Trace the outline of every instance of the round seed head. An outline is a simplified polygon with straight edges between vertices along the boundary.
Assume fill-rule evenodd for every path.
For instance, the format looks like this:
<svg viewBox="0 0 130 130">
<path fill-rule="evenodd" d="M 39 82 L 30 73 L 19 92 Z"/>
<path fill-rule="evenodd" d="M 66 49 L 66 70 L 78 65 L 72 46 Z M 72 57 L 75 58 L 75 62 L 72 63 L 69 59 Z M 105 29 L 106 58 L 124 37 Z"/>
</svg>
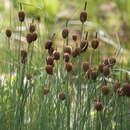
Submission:
<svg viewBox="0 0 130 130">
<path fill-rule="evenodd" d="M 125 94 L 123 90 L 123 88 L 118 88 L 117 91 L 119 98 L 121 96 L 125 96 Z"/>
<path fill-rule="evenodd" d="M 53 73 L 53 67 L 51 65 L 47 65 L 46 68 L 46 72 L 50 75 L 54 74 Z"/>
<path fill-rule="evenodd" d="M 83 62 L 82 66 L 85 73 L 86 72 L 89 70 L 89 63 L 87 62 Z"/>
<path fill-rule="evenodd" d="M 102 90 L 103 95 L 107 95 L 109 92 L 109 87 L 105 86 L 104 87 L 103 85 Z"/>
<path fill-rule="evenodd" d="M 72 50 L 72 47 L 68 45 L 66 46 L 64 46 L 64 53 L 66 53 L 71 54 Z"/>
<path fill-rule="evenodd" d="M 50 56 L 52 56 L 54 51 L 55 50 L 51 47 L 52 48 L 48 49 L 48 52 Z"/>
<path fill-rule="evenodd" d="M 99 69 L 99 72 L 103 73 L 103 70 L 104 64 L 99 64 L 98 71 Z"/>
<path fill-rule="evenodd" d="M 24 10 L 23 12 L 22 10 L 18 12 L 19 21 L 22 22 L 23 22 L 25 18 L 25 15 Z"/>
<path fill-rule="evenodd" d="M 70 55 L 68 53 L 64 53 L 64 57 L 63 57 L 65 62 L 69 62 L 70 58 Z"/>
<path fill-rule="evenodd" d="M 35 30 L 35 25 L 34 24 L 30 24 L 29 30 L 32 34 Z"/>
<path fill-rule="evenodd" d="M 71 64 L 70 62 L 66 64 L 66 68 L 67 72 L 71 72 L 73 68 L 72 62 Z"/>
<path fill-rule="evenodd" d="M 110 73 L 110 68 L 109 70 L 108 66 L 104 66 L 103 68 L 103 72 L 104 76 L 106 76 L 107 77 Z"/>
<path fill-rule="evenodd" d="M 68 36 L 69 32 L 67 28 L 64 28 L 62 32 L 62 36 L 65 40 Z"/>
<path fill-rule="evenodd" d="M 73 41 L 77 41 L 78 36 L 76 35 L 78 34 L 73 34 L 72 37 Z"/>
<path fill-rule="evenodd" d="M 97 39 L 93 39 L 95 40 L 92 40 L 91 45 L 93 49 L 97 49 L 97 48 L 99 45 L 99 41 Z"/>
<path fill-rule="evenodd" d="M 50 49 L 52 46 L 53 42 L 50 40 L 48 40 L 45 44 L 45 49 Z"/>
<path fill-rule="evenodd" d="M 36 41 L 38 36 L 37 37 L 37 33 L 33 32 L 35 33 L 32 33 L 33 37 L 33 41 Z"/>
<path fill-rule="evenodd" d="M 75 57 L 80 54 L 80 49 L 81 48 L 77 47 L 72 51 L 72 56 Z"/>
<path fill-rule="evenodd" d="M 125 95 L 129 97 L 130 97 L 130 85 L 128 83 L 124 83 L 123 86 L 123 88 L 122 88 Z"/>
<path fill-rule="evenodd" d="M 12 34 L 12 30 L 9 28 L 7 29 L 6 30 L 6 35 L 9 39 L 10 38 Z"/>
<path fill-rule="evenodd" d="M 29 33 L 26 35 L 26 39 L 29 44 L 33 41 L 33 34 L 31 33 Z"/>
<path fill-rule="evenodd" d="M 109 64 L 111 65 L 115 65 L 116 63 L 116 58 L 114 57 L 110 57 L 109 60 Z"/>
<path fill-rule="evenodd" d="M 53 56 L 55 60 L 59 60 L 60 58 L 60 52 L 58 51 L 54 51 L 53 54 Z"/>
<path fill-rule="evenodd" d="M 103 106 L 101 102 L 97 102 L 96 106 L 95 104 L 95 108 L 97 111 L 101 111 L 103 108 Z"/>
<path fill-rule="evenodd" d="M 46 59 L 47 66 L 48 65 L 52 65 L 53 67 L 54 60 L 52 56 L 48 56 Z"/>
<path fill-rule="evenodd" d="M 44 95 L 47 95 L 49 91 L 49 89 L 48 88 L 44 88 Z"/>
<path fill-rule="evenodd" d="M 80 20 L 82 23 L 86 22 L 87 18 L 87 12 L 86 11 L 82 11 L 80 14 Z"/>
<path fill-rule="evenodd" d="M 118 81 L 116 81 L 113 88 L 115 93 L 116 91 L 117 93 L 117 91 L 120 87 L 120 82 Z"/>
<path fill-rule="evenodd" d="M 59 99 L 61 100 L 65 100 L 66 96 L 64 92 L 60 92 L 59 95 Z"/>
</svg>

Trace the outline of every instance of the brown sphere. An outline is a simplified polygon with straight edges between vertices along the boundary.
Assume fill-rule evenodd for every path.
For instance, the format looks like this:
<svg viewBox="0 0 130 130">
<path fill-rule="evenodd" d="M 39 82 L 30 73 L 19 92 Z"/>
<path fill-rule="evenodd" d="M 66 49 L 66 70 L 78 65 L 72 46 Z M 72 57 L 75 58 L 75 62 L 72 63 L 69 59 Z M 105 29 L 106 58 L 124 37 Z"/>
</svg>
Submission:
<svg viewBox="0 0 130 130">
<path fill-rule="evenodd" d="M 94 69 L 91 73 L 91 76 L 92 80 L 96 80 L 97 78 L 97 73 Z"/>
<path fill-rule="evenodd" d="M 54 49 L 52 47 L 48 49 L 48 52 L 50 56 L 52 56 L 54 51 Z"/>
<path fill-rule="evenodd" d="M 33 32 L 35 33 L 32 33 L 33 37 L 33 41 L 36 41 L 38 36 L 37 37 L 37 33 Z"/>
<path fill-rule="evenodd" d="M 103 73 L 105 77 L 106 75 L 106 77 L 110 74 L 110 70 L 108 66 L 104 66 L 103 69 Z"/>
<path fill-rule="evenodd" d="M 12 34 L 12 30 L 9 28 L 7 29 L 6 30 L 6 35 L 9 39 L 10 38 Z"/>
<path fill-rule="evenodd" d="M 118 88 L 117 91 L 119 98 L 121 96 L 125 96 L 125 94 L 123 88 Z"/>
<path fill-rule="evenodd" d="M 67 72 L 71 72 L 73 68 L 72 62 L 71 64 L 70 62 L 66 64 L 66 68 Z"/>
<path fill-rule="evenodd" d="M 65 100 L 66 96 L 64 92 L 60 92 L 59 95 L 59 99 L 61 100 Z"/>
<path fill-rule="evenodd" d="M 18 12 L 19 21 L 22 22 L 23 22 L 25 18 L 25 15 L 24 10 L 23 12 L 22 10 Z"/>
<path fill-rule="evenodd" d="M 49 91 L 49 89 L 48 88 L 44 88 L 44 95 L 47 95 Z"/>
<path fill-rule="evenodd" d="M 78 36 L 76 35 L 78 34 L 73 34 L 72 37 L 73 41 L 77 41 Z"/>
<path fill-rule="evenodd" d="M 95 40 L 92 40 L 91 45 L 93 49 L 97 49 L 97 48 L 99 45 L 99 41 L 97 39 L 93 39 Z"/>
<path fill-rule="evenodd" d="M 45 44 L 45 49 L 50 49 L 52 46 L 53 42 L 50 40 L 48 40 Z"/>
<path fill-rule="evenodd" d="M 81 48 L 77 47 L 72 51 L 72 56 L 75 57 L 80 54 L 80 49 Z"/>
<path fill-rule="evenodd" d="M 46 72 L 50 75 L 54 74 L 53 73 L 53 67 L 51 65 L 47 65 L 46 68 Z"/>
<path fill-rule="evenodd" d="M 118 92 L 117 91 L 120 87 L 120 82 L 118 81 L 117 80 L 114 84 L 114 88 L 113 86 L 114 92 Z"/>
<path fill-rule="evenodd" d="M 129 97 L 130 97 L 130 85 L 128 83 L 124 83 L 122 87 L 124 88 L 122 88 L 125 95 Z"/>
<path fill-rule="evenodd" d="M 103 73 L 103 70 L 104 64 L 99 64 L 99 65 L 98 69 L 100 73 Z"/>
<path fill-rule="evenodd" d="M 69 62 L 70 59 L 70 55 L 68 53 L 64 53 L 64 56 L 63 57 L 65 62 Z"/>
<path fill-rule="evenodd" d="M 27 61 L 27 51 L 25 50 L 21 50 L 20 54 L 21 52 L 20 56 L 21 54 L 21 60 L 22 64 L 25 64 Z"/>
<path fill-rule="evenodd" d="M 97 102 L 96 106 L 95 104 L 95 108 L 97 111 L 101 111 L 103 108 L 103 106 L 101 102 Z"/>
<path fill-rule="evenodd" d="M 48 65 L 52 65 L 53 67 L 54 60 L 52 56 L 48 56 L 46 59 L 47 66 Z"/>
<path fill-rule="evenodd" d="M 58 51 L 54 51 L 53 54 L 53 56 L 55 60 L 59 60 L 60 58 L 60 52 Z"/>
<path fill-rule="evenodd" d="M 104 87 L 103 85 L 102 90 L 103 95 L 107 95 L 109 92 L 109 87 L 105 86 Z"/>
<path fill-rule="evenodd" d="M 72 47 L 68 45 L 66 46 L 64 46 L 64 53 L 66 53 L 71 54 L 72 52 Z"/>
<path fill-rule="evenodd" d="M 29 44 L 33 41 L 33 34 L 31 33 L 29 33 L 26 35 L 26 39 Z"/>
<path fill-rule="evenodd" d="M 82 23 L 86 22 L 87 18 L 87 12 L 86 11 L 82 11 L 80 14 L 80 20 Z"/>
<path fill-rule="evenodd" d="M 35 30 L 35 25 L 34 24 L 30 24 L 29 30 L 32 34 Z"/>
<path fill-rule="evenodd" d="M 89 70 L 89 64 L 86 60 L 86 62 L 83 62 L 82 66 L 85 73 L 86 72 Z"/>
<path fill-rule="evenodd" d="M 68 29 L 66 28 L 64 29 L 63 29 L 62 33 L 62 37 L 65 39 L 68 37 L 69 33 Z"/>
<path fill-rule="evenodd" d="M 110 57 L 109 60 L 109 64 L 111 65 L 115 65 L 116 63 L 116 58 L 114 57 Z"/>
</svg>

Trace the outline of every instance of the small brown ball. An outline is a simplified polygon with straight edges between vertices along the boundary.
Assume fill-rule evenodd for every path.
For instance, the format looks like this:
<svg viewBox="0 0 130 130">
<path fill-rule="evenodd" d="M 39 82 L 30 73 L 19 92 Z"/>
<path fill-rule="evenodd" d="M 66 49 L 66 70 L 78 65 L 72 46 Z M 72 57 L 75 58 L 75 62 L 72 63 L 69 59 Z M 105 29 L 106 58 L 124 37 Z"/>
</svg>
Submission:
<svg viewBox="0 0 130 130">
<path fill-rule="evenodd" d="M 47 66 L 48 65 L 52 65 L 53 67 L 54 60 L 52 56 L 48 56 L 46 59 Z"/>
<path fill-rule="evenodd" d="M 68 36 L 69 34 L 69 32 L 67 28 L 64 28 L 62 32 L 62 36 L 65 40 Z"/>
<path fill-rule="evenodd" d="M 48 52 L 50 56 L 52 56 L 54 51 L 55 50 L 51 47 L 52 48 L 48 49 Z"/>
<path fill-rule="evenodd" d="M 72 37 L 73 41 L 77 41 L 78 36 L 76 35 L 78 34 L 73 34 Z"/>
<path fill-rule="evenodd" d="M 68 45 L 66 46 L 64 46 L 64 53 L 66 53 L 71 54 L 72 52 L 72 47 Z"/>
<path fill-rule="evenodd" d="M 7 29 L 6 30 L 6 35 L 9 39 L 10 38 L 12 34 L 12 30 L 9 28 Z"/>
<path fill-rule="evenodd" d="M 106 76 L 107 77 L 110 73 L 110 68 L 109 70 L 108 66 L 104 66 L 103 68 L 103 72 L 104 76 Z"/>
<path fill-rule="evenodd" d="M 32 33 L 33 37 L 33 41 L 36 41 L 38 36 L 37 37 L 37 33 L 33 32 L 35 33 Z"/>
<path fill-rule="evenodd" d="M 103 106 L 101 102 L 97 102 L 96 106 L 95 104 L 95 108 L 97 111 L 101 111 L 103 108 Z"/>
<path fill-rule="evenodd" d="M 49 89 L 48 88 L 44 88 L 44 95 L 47 95 L 49 91 Z"/>
<path fill-rule="evenodd" d="M 52 46 L 53 42 L 50 40 L 48 40 L 45 44 L 45 49 L 50 49 Z"/>
<path fill-rule="evenodd" d="M 103 85 L 102 90 L 103 95 L 107 95 L 109 92 L 109 87 L 105 86 L 104 87 Z"/>
<path fill-rule="evenodd" d="M 63 57 L 65 62 L 69 62 L 70 59 L 70 55 L 68 53 L 64 53 L 64 56 Z"/>
<path fill-rule="evenodd" d="M 125 95 L 129 97 L 130 97 L 130 85 L 128 83 L 124 83 L 123 86 L 123 88 L 122 88 Z"/>
<path fill-rule="evenodd" d="M 99 41 L 97 39 L 93 39 L 95 40 L 92 40 L 91 45 L 93 49 L 97 49 L 97 48 L 99 45 Z"/>
<path fill-rule="evenodd" d="M 66 68 L 67 72 L 71 72 L 73 68 L 72 62 L 71 64 L 70 62 L 66 64 Z"/>
<path fill-rule="evenodd" d="M 113 88 L 115 93 L 116 91 L 117 93 L 117 91 L 120 87 L 120 82 L 118 81 L 116 81 Z"/>
<path fill-rule="evenodd" d="M 29 33 L 26 35 L 26 39 L 29 44 L 33 41 L 33 34 L 31 33 Z"/>
<path fill-rule="evenodd" d="M 35 30 L 35 25 L 34 24 L 30 24 L 29 30 L 32 34 Z"/>
<path fill-rule="evenodd" d="M 86 11 L 82 11 L 80 14 L 80 20 L 82 23 L 86 22 L 87 18 L 87 12 Z"/>
<path fill-rule="evenodd" d="M 89 64 L 86 60 L 86 62 L 83 62 L 82 66 L 85 73 L 86 72 L 89 70 Z"/>
<path fill-rule="evenodd" d="M 81 48 L 77 47 L 72 51 L 72 56 L 75 57 L 80 54 L 80 49 Z"/>
<path fill-rule="evenodd" d="M 60 58 L 60 52 L 58 51 L 54 51 L 53 54 L 55 60 L 59 60 Z"/>
<path fill-rule="evenodd" d="M 116 58 L 114 57 L 110 57 L 109 60 L 109 64 L 111 65 L 115 65 L 116 63 Z"/>
<path fill-rule="evenodd" d="M 60 92 L 59 95 L 59 99 L 61 100 L 65 100 L 66 96 L 64 92 Z"/>
<path fill-rule="evenodd" d="M 51 65 L 47 65 L 46 67 L 46 71 L 49 75 L 53 75 L 53 67 Z"/>
<path fill-rule="evenodd" d="M 103 73 L 103 70 L 104 64 L 99 64 L 99 65 L 98 69 L 100 73 Z"/>
<path fill-rule="evenodd" d="M 25 16 L 24 10 L 23 12 L 22 10 L 18 12 L 19 21 L 22 22 L 24 22 Z"/>
</svg>

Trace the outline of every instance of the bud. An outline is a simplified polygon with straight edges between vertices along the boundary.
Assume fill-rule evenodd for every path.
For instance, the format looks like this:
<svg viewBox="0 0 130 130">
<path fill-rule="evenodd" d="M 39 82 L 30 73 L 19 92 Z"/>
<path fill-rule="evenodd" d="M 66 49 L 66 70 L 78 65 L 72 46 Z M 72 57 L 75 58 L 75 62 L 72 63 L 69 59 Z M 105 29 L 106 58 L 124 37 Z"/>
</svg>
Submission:
<svg viewBox="0 0 130 130">
<path fill-rule="evenodd" d="M 19 21 L 22 22 L 24 22 L 25 16 L 24 10 L 23 12 L 22 10 L 18 12 Z"/>
<path fill-rule="evenodd" d="M 84 72 L 87 72 L 89 69 L 89 63 L 87 62 L 83 62 L 83 64 L 82 64 Z"/>
<path fill-rule="evenodd" d="M 29 33 L 26 35 L 26 39 L 29 44 L 33 41 L 33 34 L 31 33 Z"/>
<path fill-rule="evenodd" d="M 66 53 L 71 54 L 72 50 L 72 47 L 68 45 L 66 46 L 64 46 L 64 53 Z"/>
<path fill-rule="evenodd" d="M 95 105 L 95 109 L 98 111 L 101 111 L 103 108 L 102 104 L 103 103 L 99 102 Z"/>
<path fill-rule="evenodd" d="M 60 59 L 60 55 L 59 51 L 54 51 L 53 54 L 55 60 L 59 60 Z"/>
<path fill-rule="evenodd" d="M 60 92 L 62 93 L 59 93 L 59 99 L 61 100 L 65 100 L 66 96 L 64 92 Z"/>
<path fill-rule="evenodd" d="M 63 57 L 65 62 L 69 62 L 70 58 L 70 55 L 68 53 L 64 53 L 64 57 Z"/>
<path fill-rule="evenodd" d="M 11 29 L 9 28 L 7 29 L 6 30 L 6 35 L 9 39 L 11 37 L 12 33 Z"/>
<path fill-rule="evenodd" d="M 66 68 L 67 72 L 71 72 L 73 68 L 72 62 L 71 64 L 70 62 L 66 64 Z"/>
<path fill-rule="evenodd" d="M 47 65 L 46 68 L 46 72 L 50 75 L 54 74 L 53 73 L 53 67 L 51 65 Z"/>
<path fill-rule="evenodd" d="M 104 87 L 103 85 L 102 90 L 103 95 L 107 95 L 109 92 L 109 87 L 105 86 Z"/>
<path fill-rule="evenodd" d="M 63 29 L 62 34 L 62 36 L 65 40 L 68 36 L 69 32 L 67 28 Z"/>
<path fill-rule="evenodd" d="M 50 40 L 48 40 L 45 44 L 45 49 L 50 49 L 52 46 L 53 42 Z"/>
</svg>

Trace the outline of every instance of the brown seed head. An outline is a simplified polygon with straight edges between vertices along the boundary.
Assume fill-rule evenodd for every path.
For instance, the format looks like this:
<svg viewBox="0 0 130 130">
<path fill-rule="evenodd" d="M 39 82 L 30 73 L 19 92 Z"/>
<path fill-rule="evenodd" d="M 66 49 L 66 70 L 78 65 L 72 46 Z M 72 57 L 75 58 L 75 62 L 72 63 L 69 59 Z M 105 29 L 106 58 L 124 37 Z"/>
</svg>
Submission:
<svg viewBox="0 0 130 130">
<path fill-rule="evenodd" d="M 72 56 L 75 57 L 80 54 L 80 49 L 81 48 L 77 47 L 72 51 Z"/>
<path fill-rule="evenodd" d="M 18 12 L 19 21 L 22 22 L 23 22 L 25 18 L 25 15 L 24 10 L 23 12 L 22 10 Z"/>
<path fill-rule="evenodd" d="M 98 71 L 99 69 L 99 72 L 103 73 L 103 70 L 104 64 L 99 64 Z"/>
<path fill-rule="evenodd" d="M 12 30 L 9 28 L 7 29 L 6 30 L 6 35 L 9 39 L 10 38 L 12 34 Z"/>
<path fill-rule="evenodd" d="M 80 14 L 80 20 L 82 23 L 86 22 L 87 18 L 87 12 L 86 11 L 82 11 Z"/>
<path fill-rule="evenodd" d="M 46 72 L 50 75 L 54 74 L 53 73 L 53 67 L 51 65 L 47 65 L 46 68 Z"/>
<path fill-rule="evenodd" d="M 49 91 L 49 89 L 48 88 L 44 88 L 44 95 L 47 95 Z"/>
<path fill-rule="evenodd" d="M 124 83 L 123 86 L 123 88 L 122 88 L 125 95 L 129 97 L 130 97 L 130 85 L 128 83 Z"/>
<path fill-rule="evenodd" d="M 70 62 L 66 64 L 66 68 L 67 72 L 71 72 L 73 68 L 72 62 L 71 64 Z"/>
<path fill-rule="evenodd" d="M 37 33 L 33 32 L 35 33 L 32 33 L 33 37 L 33 41 L 36 41 L 38 36 L 37 37 Z"/>
<path fill-rule="evenodd" d="M 91 76 L 92 80 L 96 80 L 97 78 L 97 71 L 93 70 L 91 74 Z"/>
<path fill-rule="evenodd" d="M 115 93 L 116 91 L 117 93 L 118 88 L 120 88 L 120 82 L 118 81 L 116 81 L 113 88 Z"/>
<path fill-rule="evenodd" d="M 111 65 L 115 65 L 116 63 L 116 58 L 114 57 L 110 57 L 109 60 L 109 64 Z"/>
<path fill-rule="evenodd" d="M 64 46 L 64 53 L 66 53 L 71 54 L 72 50 L 72 47 L 68 45 L 66 46 Z"/>
<path fill-rule="evenodd" d="M 53 42 L 50 40 L 48 40 L 45 44 L 45 49 L 50 49 L 52 46 Z"/>
<path fill-rule="evenodd" d="M 60 92 L 59 95 L 59 99 L 61 100 L 65 100 L 66 96 L 64 92 Z"/>
<path fill-rule="evenodd" d="M 48 56 L 46 59 L 47 66 L 48 65 L 52 65 L 53 67 L 54 60 L 52 56 Z"/>
<path fill-rule="evenodd" d="M 33 34 L 31 33 L 29 33 L 26 35 L 26 39 L 29 44 L 33 41 Z"/>
<path fill-rule="evenodd" d="M 106 76 L 107 77 L 110 73 L 110 68 L 109 70 L 108 66 L 104 66 L 103 68 L 103 72 L 104 76 Z"/>
<path fill-rule="evenodd" d="M 96 49 L 99 45 L 99 41 L 97 39 L 93 39 L 95 40 L 92 40 L 91 45 L 93 49 Z"/>
<path fill-rule="evenodd" d="M 59 60 L 60 58 L 60 52 L 55 50 L 53 53 L 53 56 L 55 60 Z"/>
<path fill-rule="evenodd" d="M 76 35 L 78 34 L 73 34 L 72 37 L 73 40 L 76 41 L 77 41 L 78 36 Z"/>
<path fill-rule="evenodd" d="M 95 104 L 95 108 L 97 111 L 101 111 L 103 108 L 103 106 L 101 102 L 97 102 L 96 106 Z"/>
<path fill-rule="evenodd" d="M 64 57 L 63 57 L 65 62 L 69 62 L 70 58 L 70 55 L 68 53 L 64 53 Z"/>
<path fill-rule="evenodd" d="M 30 24 L 29 30 L 32 34 L 35 30 L 35 25 L 34 24 Z"/>
<path fill-rule="evenodd" d="M 83 62 L 82 66 L 85 73 L 86 72 L 89 70 L 89 64 L 86 60 L 86 62 Z"/>
<path fill-rule="evenodd" d="M 67 28 L 64 28 L 62 32 L 62 36 L 65 40 L 68 36 L 69 34 L 69 32 Z"/>
<path fill-rule="evenodd" d="M 102 90 L 103 95 L 107 95 L 109 92 L 109 87 L 105 86 L 104 87 L 103 85 Z"/>
<path fill-rule="evenodd" d="M 48 49 L 48 52 L 50 56 L 52 56 L 54 51 L 55 50 L 51 47 L 52 48 Z"/>
</svg>

